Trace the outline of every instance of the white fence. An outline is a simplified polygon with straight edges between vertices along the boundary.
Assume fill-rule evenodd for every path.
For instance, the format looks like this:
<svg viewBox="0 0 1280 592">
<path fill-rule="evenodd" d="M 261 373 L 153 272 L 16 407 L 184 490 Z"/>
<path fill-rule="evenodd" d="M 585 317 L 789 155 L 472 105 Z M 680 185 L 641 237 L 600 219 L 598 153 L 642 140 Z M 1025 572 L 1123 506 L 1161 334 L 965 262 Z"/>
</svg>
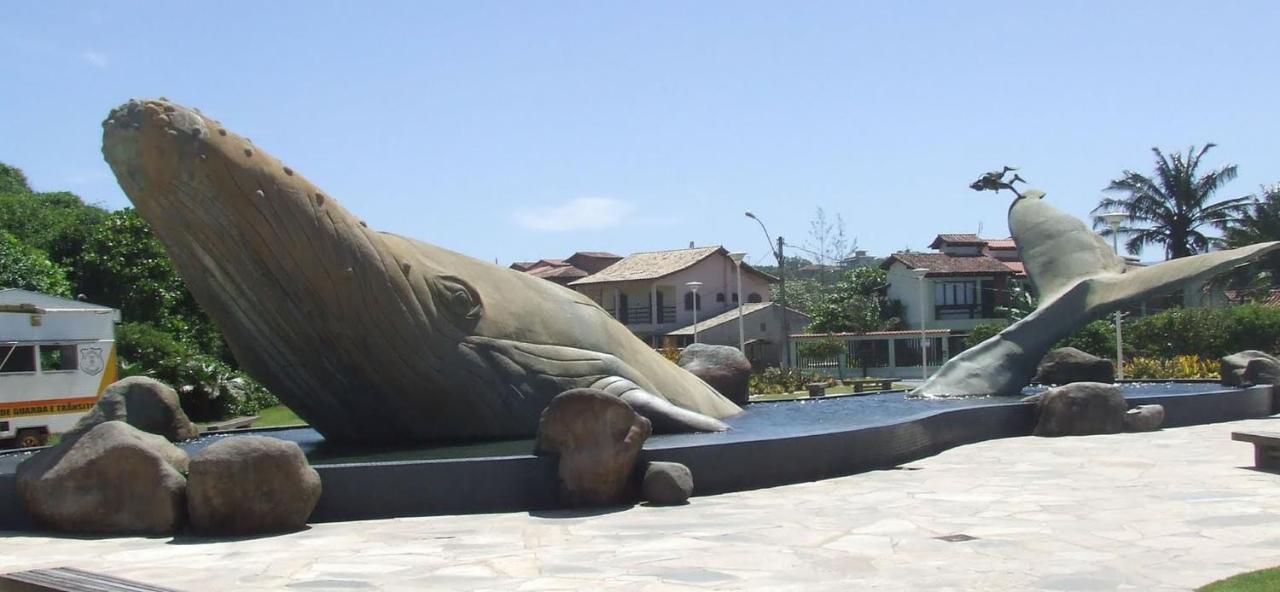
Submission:
<svg viewBox="0 0 1280 592">
<path fill-rule="evenodd" d="M 953 352 L 957 353 L 963 349 L 963 335 L 952 335 L 949 330 L 926 330 L 924 341 L 919 331 L 902 331 L 848 334 L 814 334 L 792 335 L 790 366 L 804 371 L 839 378 L 873 377 L 878 378 L 919 378 L 923 374 L 921 348 L 923 342 L 929 369 L 934 370 L 949 360 Z M 843 350 L 834 355 L 826 356 L 805 355 L 806 344 L 821 343 L 832 340 L 843 343 Z"/>
</svg>

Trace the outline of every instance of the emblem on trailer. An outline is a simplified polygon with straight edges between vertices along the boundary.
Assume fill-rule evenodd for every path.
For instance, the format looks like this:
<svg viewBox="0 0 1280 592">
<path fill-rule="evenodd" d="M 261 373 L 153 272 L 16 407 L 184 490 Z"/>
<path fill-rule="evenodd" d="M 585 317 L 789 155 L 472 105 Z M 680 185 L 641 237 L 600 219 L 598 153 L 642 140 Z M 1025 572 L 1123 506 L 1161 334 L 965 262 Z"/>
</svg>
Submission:
<svg viewBox="0 0 1280 592">
<path fill-rule="evenodd" d="M 81 347 L 79 351 L 80 359 L 80 367 L 82 371 L 90 375 L 96 375 L 102 372 L 105 367 L 104 355 L 102 347 Z"/>
</svg>

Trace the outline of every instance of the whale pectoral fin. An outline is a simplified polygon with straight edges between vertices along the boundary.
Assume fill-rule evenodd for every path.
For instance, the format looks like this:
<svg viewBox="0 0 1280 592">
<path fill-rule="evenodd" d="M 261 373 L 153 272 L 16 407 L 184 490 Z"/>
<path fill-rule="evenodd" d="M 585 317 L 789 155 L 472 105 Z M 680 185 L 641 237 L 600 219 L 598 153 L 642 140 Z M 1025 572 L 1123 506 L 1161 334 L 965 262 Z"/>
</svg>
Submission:
<svg viewBox="0 0 1280 592">
<path fill-rule="evenodd" d="M 696 431 L 711 432 L 725 431 L 729 429 L 728 425 L 716 419 L 700 413 L 679 407 L 663 398 L 645 390 L 628 379 L 617 376 L 610 376 L 599 380 L 592 384 L 591 388 L 599 389 L 618 397 L 629 404 L 641 415 L 649 419 L 655 433 L 675 433 Z"/>
<path fill-rule="evenodd" d="M 1087 306 L 1093 307 L 1111 305 L 1142 298 L 1174 288 L 1183 283 L 1203 280 L 1259 257 L 1280 248 L 1280 242 L 1265 242 L 1238 248 L 1207 253 L 1165 261 L 1146 267 L 1128 269 L 1122 274 L 1098 277 L 1089 295 Z"/>
</svg>

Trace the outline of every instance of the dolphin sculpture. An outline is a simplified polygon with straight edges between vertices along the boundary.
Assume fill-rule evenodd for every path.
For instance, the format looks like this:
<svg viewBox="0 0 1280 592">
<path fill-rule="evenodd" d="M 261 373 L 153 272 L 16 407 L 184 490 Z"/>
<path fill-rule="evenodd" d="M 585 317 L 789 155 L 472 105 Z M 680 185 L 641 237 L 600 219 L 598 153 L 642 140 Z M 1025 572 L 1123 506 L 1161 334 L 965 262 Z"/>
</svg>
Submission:
<svg viewBox="0 0 1280 592">
<path fill-rule="evenodd" d="M 1044 201 L 1044 191 L 1029 189 L 1020 193 L 1001 177 L 1013 168 L 1006 167 L 1005 171 L 992 171 L 971 186 L 976 190 L 1012 189 L 1016 196 L 1008 211 L 1008 225 L 1029 277 L 1039 294 L 1039 305 L 1033 312 L 990 338 L 950 359 L 912 394 L 927 396 L 1015 395 L 1032 380 L 1038 364 L 1054 343 L 1074 332 L 1077 328 L 1122 306 L 1202 280 L 1279 248 L 1280 242 L 1271 242 L 1166 261 L 1147 267 L 1129 267 L 1101 237 L 1079 220 Z"/>
<path fill-rule="evenodd" d="M 120 185 L 167 250 L 190 291 L 221 330 L 240 366 L 330 440 L 385 442 L 525 437 L 535 434 L 540 413 L 552 397 L 573 387 L 599 387 L 631 404 L 660 431 L 715 431 L 727 428 L 720 420 L 741 410 L 701 380 L 660 356 L 586 296 L 553 283 L 409 238 L 373 231 L 320 189 L 270 155 L 198 111 L 163 100 L 133 100 L 111 111 L 104 123 L 103 152 Z"/>
</svg>

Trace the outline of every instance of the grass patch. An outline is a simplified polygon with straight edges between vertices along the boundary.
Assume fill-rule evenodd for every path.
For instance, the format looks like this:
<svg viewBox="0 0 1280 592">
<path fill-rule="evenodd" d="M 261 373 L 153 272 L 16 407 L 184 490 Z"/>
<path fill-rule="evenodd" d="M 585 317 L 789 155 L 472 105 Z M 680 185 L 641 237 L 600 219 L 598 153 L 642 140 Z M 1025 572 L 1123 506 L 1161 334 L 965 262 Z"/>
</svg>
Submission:
<svg viewBox="0 0 1280 592">
<path fill-rule="evenodd" d="M 1238 575 L 1211 583 L 1198 589 L 1198 592 L 1271 592 L 1280 589 L 1280 567 L 1275 567 Z"/>
<path fill-rule="evenodd" d="M 304 424 L 307 423 L 300 418 L 290 409 L 282 404 L 270 407 L 258 411 L 259 420 L 254 423 L 253 427 L 267 427 Z"/>
</svg>

